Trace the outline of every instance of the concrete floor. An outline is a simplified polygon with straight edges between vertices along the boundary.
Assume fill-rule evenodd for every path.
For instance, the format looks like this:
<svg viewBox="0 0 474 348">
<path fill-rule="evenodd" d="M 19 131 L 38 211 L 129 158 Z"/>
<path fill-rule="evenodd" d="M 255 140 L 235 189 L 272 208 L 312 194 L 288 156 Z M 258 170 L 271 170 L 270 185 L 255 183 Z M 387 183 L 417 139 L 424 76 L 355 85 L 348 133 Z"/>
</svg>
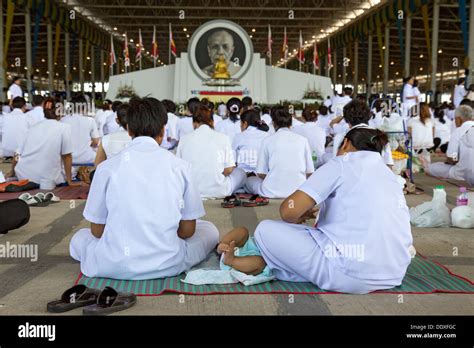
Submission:
<svg viewBox="0 0 474 348">
<path fill-rule="evenodd" d="M 179 295 L 172 294 L 159 297 L 140 297 L 136 306 L 117 315 L 372 315 L 474 315 L 474 295 L 452 294 L 404 295 L 376 294 L 362 295 L 294 295 L 294 302 L 289 295 L 231 295 L 185 296 L 183 302 Z M 64 290 L 73 285 L 79 273 L 79 265 L 69 257 L 68 246 L 73 233 L 88 224 L 82 216 L 85 201 L 76 201 L 74 209 L 68 200 L 45 208 L 31 208 L 31 221 L 27 226 L 0 237 L 0 244 L 38 244 L 39 258 L 34 264 L 30 260 L 0 259 L 0 315 L 44 315 L 47 302 L 59 297 Z M 464 230 L 453 228 L 427 229 L 413 228 L 414 243 L 418 252 L 449 267 L 453 272 L 474 280 L 474 230 Z M 258 222 L 264 219 L 278 219 L 278 208 L 280 201 L 274 200 L 267 207 L 224 210 L 218 201 L 205 201 L 206 219 L 214 222 L 222 235 L 235 226 L 244 225 L 253 231 Z M 417 176 L 416 183 L 425 190 L 424 194 L 406 196 L 410 207 L 430 199 L 432 188 L 439 183 L 446 185 L 449 202 L 453 203 L 458 188 L 454 185 L 423 176 Z M 81 315 L 81 309 L 67 313 L 71 315 Z M 7 166 L 0 164 L 0 169 L 6 172 Z M 453 248 L 457 248 L 458 254 L 453 256 Z"/>
</svg>

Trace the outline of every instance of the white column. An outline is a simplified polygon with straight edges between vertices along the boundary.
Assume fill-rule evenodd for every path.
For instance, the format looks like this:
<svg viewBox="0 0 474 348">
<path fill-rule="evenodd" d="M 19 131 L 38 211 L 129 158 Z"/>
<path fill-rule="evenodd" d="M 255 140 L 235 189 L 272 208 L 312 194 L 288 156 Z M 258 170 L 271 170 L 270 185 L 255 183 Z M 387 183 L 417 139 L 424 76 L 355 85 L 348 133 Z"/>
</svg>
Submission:
<svg viewBox="0 0 474 348">
<path fill-rule="evenodd" d="M 411 31 L 412 17 L 407 15 L 406 19 L 406 23 L 405 42 L 405 53 L 404 70 L 404 74 L 403 78 L 404 78 L 410 75 L 410 66 L 411 46 Z"/>
<path fill-rule="evenodd" d="M 357 39 L 354 43 L 354 65 L 353 63 L 354 69 L 354 80 L 353 82 L 355 94 L 356 96 L 358 92 L 359 76 L 358 64 L 359 56 L 359 43 Z"/>
<path fill-rule="evenodd" d="M 28 98 L 31 103 L 32 97 L 31 93 L 32 89 L 32 81 L 31 76 L 33 68 L 32 65 L 32 54 L 31 31 L 31 24 L 30 11 L 28 7 L 25 11 L 25 28 L 26 60 L 26 65 L 27 69 L 26 72 L 27 84 Z"/>
<path fill-rule="evenodd" d="M 70 56 L 70 39 L 69 41 L 70 36 L 68 32 L 65 32 L 65 72 L 66 90 L 67 100 L 71 100 L 71 96 L 70 75 L 70 65 L 71 61 Z"/>
<path fill-rule="evenodd" d="M 383 80 L 383 92 L 384 94 L 388 94 L 388 88 L 389 68 L 389 57 L 390 33 L 390 29 L 388 23 L 385 27 L 385 40 L 384 61 L 384 70 L 383 75 L 384 73 Z"/>
<path fill-rule="evenodd" d="M 372 72 L 372 64 L 373 38 L 372 34 L 369 34 L 368 41 L 368 53 L 367 74 L 367 100 L 368 102 L 371 95 Z"/>
<path fill-rule="evenodd" d="M 433 14 L 432 33 L 432 41 L 431 64 L 432 69 L 431 74 L 431 86 L 430 88 L 433 93 L 433 101 L 435 95 L 436 89 L 437 79 L 436 81 L 437 68 L 438 58 L 437 60 L 438 50 L 439 26 L 440 4 L 440 0 L 434 0 Z"/>
<path fill-rule="evenodd" d="M 54 81 L 54 73 L 53 52 L 53 33 L 52 24 L 48 22 L 47 27 L 47 45 L 48 55 L 47 60 L 48 58 L 48 72 L 49 70 L 48 79 L 48 88 L 51 95 L 54 89 L 53 83 Z"/>
<path fill-rule="evenodd" d="M 337 49 L 334 49 L 332 60 L 333 60 L 333 80 L 334 88 L 336 87 L 337 79 Z"/>
<path fill-rule="evenodd" d="M 100 71 L 101 87 L 102 85 L 101 91 L 102 101 L 104 101 L 105 97 L 105 89 L 104 91 L 105 78 L 104 59 L 104 52 L 101 48 L 100 53 Z"/>
<path fill-rule="evenodd" d="M 84 63 L 83 65 L 84 59 L 83 40 L 81 39 L 79 39 L 79 68 L 79 73 L 80 91 L 83 92 L 84 90 Z"/>
<path fill-rule="evenodd" d="M 347 51 L 347 49 L 345 45 L 343 48 L 343 55 L 342 60 L 343 64 L 342 73 L 342 81 L 343 89 L 345 86 L 347 81 L 346 78 L 347 69 L 346 65 Z"/>
<path fill-rule="evenodd" d="M 5 80 L 5 71 L 3 57 L 4 59 L 4 32 L 3 25 L 4 27 L 3 12 L 3 0 L 0 0 L 0 100 L 2 103 L 6 101 L 6 96 L 4 90 L 7 84 Z"/>
<path fill-rule="evenodd" d="M 470 6 L 469 21 L 469 41 L 468 56 L 470 57 L 469 72 L 468 76 L 467 77 L 467 85 L 474 84 L 474 4 L 471 0 Z"/>
</svg>

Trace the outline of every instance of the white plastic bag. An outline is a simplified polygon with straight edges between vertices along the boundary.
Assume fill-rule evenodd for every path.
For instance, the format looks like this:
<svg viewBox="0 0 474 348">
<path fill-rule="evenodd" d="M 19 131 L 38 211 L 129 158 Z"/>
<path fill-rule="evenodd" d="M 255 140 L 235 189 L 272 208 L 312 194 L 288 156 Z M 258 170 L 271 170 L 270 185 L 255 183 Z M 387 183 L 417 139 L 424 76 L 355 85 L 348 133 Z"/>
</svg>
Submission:
<svg viewBox="0 0 474 348">
<path fill-rule="evenodd" d="M 463 228 L 467 229 L 474 228 L 474 209 L 470 206 L 457 206 L 452 210 L 451 214 L 452 224 L 454 227 Z"/>
<path fill-rule="evenodd" d="M 427 228 L 440 227 L 449 227 L 451 224 L 451 216 L 450 211 L 446 203 L 446 193 L 443 187 L 436 187 L 434 190 L 433 200 L 429 202 L 425 202 L 415 207 L 410 209 L 411 222 L 414 226 Z"/>
</svg>

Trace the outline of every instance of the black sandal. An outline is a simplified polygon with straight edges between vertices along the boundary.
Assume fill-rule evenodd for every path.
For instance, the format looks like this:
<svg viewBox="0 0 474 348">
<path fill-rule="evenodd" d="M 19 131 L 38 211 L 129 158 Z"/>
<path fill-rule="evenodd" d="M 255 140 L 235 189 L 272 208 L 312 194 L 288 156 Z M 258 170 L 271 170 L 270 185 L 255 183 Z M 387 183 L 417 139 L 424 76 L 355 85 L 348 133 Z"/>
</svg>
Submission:
<svg viewBox="0 0 474 348">
<path fill-rule="evenodd" d="M 236 195 L 232 195 L 224 198 L 224 200 L 221 204 L 222 207 L 225 208 L 232 208 L 243 205 L 242 204 L 242 202 Z"/>
<path fill-rule="evenodd" d="M 130 293 L 120 293 L 111 287 L 105 287 L 98 297 L 96 304 L 87 307 L 83 309 L 83 315 L 105 315 L 128 309 L 137 303 L 137 295 Z"/>
<path fill-rule="evenodd" d="M 51 313 L 62 313 L 81 307 L 88 306 L 92 304 L 96 303 L 100 293 L 100 290 L 94 289 L 89 288 L 84 285 L 77 285 L 63 292 L 60 300 L 52 301 L 47 304 L 47 311 Z"/>
</svg>

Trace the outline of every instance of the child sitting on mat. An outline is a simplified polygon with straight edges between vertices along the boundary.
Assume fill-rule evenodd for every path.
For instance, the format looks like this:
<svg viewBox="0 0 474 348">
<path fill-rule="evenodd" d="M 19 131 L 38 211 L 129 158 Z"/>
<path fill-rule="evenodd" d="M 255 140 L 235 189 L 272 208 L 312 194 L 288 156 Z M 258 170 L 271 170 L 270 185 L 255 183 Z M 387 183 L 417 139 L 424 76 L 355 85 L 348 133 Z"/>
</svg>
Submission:
<svg viewBox="0 0 474 348">
<path fill-rule="evenodd" d="M 218 254 L 223 254 L 220 266 L 221 270 L 230 270 L 231 268 L 249 275 L 258 275 L 262 273 L 265 276 L 271 276 L 271 270 L 266 264 L 253 238 L 249 235 L 249 231 L 244 227 L 238 227 L 226 234 L 218 245 L 217 250 Z"/>
</svg>

